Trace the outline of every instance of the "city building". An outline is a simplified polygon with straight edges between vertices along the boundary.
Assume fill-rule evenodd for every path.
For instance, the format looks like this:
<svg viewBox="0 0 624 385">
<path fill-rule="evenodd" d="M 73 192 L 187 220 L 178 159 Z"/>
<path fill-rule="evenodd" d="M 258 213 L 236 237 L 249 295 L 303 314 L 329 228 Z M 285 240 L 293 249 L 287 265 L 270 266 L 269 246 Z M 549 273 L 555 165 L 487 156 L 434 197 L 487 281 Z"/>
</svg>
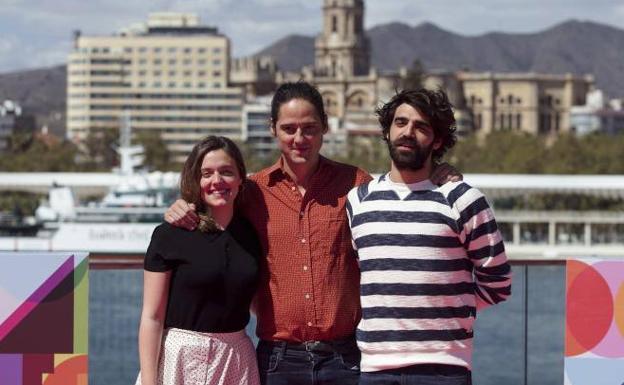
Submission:
<svg viewBox="0 0 624 385">
<path fill-rule="evenodd" d="M 252 99 L 243 105 L 242 110 L 242 139 L 247 145 L 249 150 L 253 152 L 256 156 L 263 158 L 270 156 L 277 148 L 277 144 L 272 135 L 270 129 L 270 104 L 271 96 L 265 96 Z"/>
<path fill-rule="evenodd" d="M 129 121 L 133 132 L 145 131 L 160 135 L 176 161 L 181 162 L 198 140 L 210 134 L 225 135 L 233 139 L 241 139 L 241 113 L 243 93 L 240 88 L 230 86 L 229 79 L 230 42 L 228 38 L 218 33 L 217 29 L 200 24 L 199 17 L 193 14 L 171 13 L 156 13 L 150 15 L 146 23 L 131 26 L 112 36 L 83 36 L 77 31 L 73 48 L 68 59 L 67 96 L 67 134 L 70 139 L 80 142 L 92 132 L 103 129 L 118 129 L 123 118 Z"/>
<path fill-rule="evenodd" d="M 459 136 L 475 132 L 481 136 L 497 130 L 511 130 L 543 135 L 553 135 L 571 130 L 570 112 L 573 105 L 584 105 L 586 94 L 593 88 L 594 78 L 589 75 L 521 73 L 491 73 L 442 71 L 430 70 L 424 75 L 423 83 L 426 88 L 441 88 L 445 90 L 454 106 Z M 323 96 L 328 115 L 337 119 L 338 126 L 345 128 L 348 136 L 359 136 L 356 142 L 366 143 L 369 137 L 378 135 L 378 124 L 374 114 L 375 107 L 380 103 L 388 100 L 403 83 L 408 71 L 403 67 L 394 72 L 383 73 L 370 65 L 370 45 L 363 28 L 364 0 L 323 0 L 323 27 L 315 42 L 315 62 L 313 66 L 305 67 L 299 72 L 275 72 L 275 84 L 303 79 L 316 85 Z M 271 83 L 266 80 L 276 68 L 265 58 L 247 58 L 237 66 L 237 78 L 253 93 L 252 81 L 263 79 L 264 86 Z"/>
<path fill-rule="evenodd" d="M 257 96 L 266 95 L 272 92 L 276 88 L 275 77 L 277 70 L 277 64 L 274 57 L 269 56 L 247 56 L 249 57 L 235 58 L 231 58 L 230 77 L 231 86 L 238 86 L 244 89 L 246 97 L 250 100 Z"/>
<path fill-rule="evenodd" d="M 22 108 L 17 102 L 10 100 L 6 100 L 0 104 L 0 154 L 8 150 L 11 144 L 11 136 L 17 133 L 24 133 L 29 134 L 35 131 L 35 120 L 33 115 L 25 113 Z"/>
<path fill-rule="evenodd" d="M 623 133 L 624 131 L 624 110 L 622 106 L 622 101 L 617 99 L 606 102 L 604 94 L 601 90 L 595 90 L 587 95 L 587 102 L 583 105 L 575 106 L 571 108 L 571 126 L 573 131 L 578 135 L 584 135 L 596 132 L 604 133 L 613 135 Z"/>
<path fill-rule="evenodd" d="M 279 72 L 276 79 L 277 83 L 303 79 L 316 85 L 323 97 L 328 115 L 338 119 L 337 124 L 342 127 L 348 123 L 351 127 L 374 129 L 378 124 L 373 111 L 380 101 L 388 100 L 399 86 L 401 78 L 400 72 L 382 73 L 370 66 L 370 45 L 363 26 L 364 12 L 364 0 L 323 0 L 323 24 L 322 31 L 315 40 L 315 63 L 313 67 L 304 67 L 300 73 Z"/>
<path fill-rule="evenodd" d="M 452 102 L 463 114 L 462 126 L 472 124 L 472 130 L 480 135 L 486 135 L 493 131 L 520 131 L 533 134 L 550 135 L 571 131 L 570 113 L 573 106 L 585 104 L 586 95 L 593 89 L 593 76 L 575 76 L 571 74 L 557 75 L 530 73 L 515 73 L 433 72 L 426 75 L 425 86 L 430 87 L 442 87 L 447 91 Z"/>
</svg>

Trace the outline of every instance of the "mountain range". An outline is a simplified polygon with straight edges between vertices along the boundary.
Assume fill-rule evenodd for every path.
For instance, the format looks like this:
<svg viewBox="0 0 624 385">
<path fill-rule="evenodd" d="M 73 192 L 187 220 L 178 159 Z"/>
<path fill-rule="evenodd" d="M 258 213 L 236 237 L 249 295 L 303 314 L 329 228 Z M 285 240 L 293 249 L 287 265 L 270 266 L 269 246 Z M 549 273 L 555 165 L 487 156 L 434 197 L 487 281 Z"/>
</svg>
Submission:
<svg viewBox="0 0 624 385">
<path fill-rule="evenodd" d="M 395 70 L 401 66 L 410 66 L 416 58 L 420 60 L 426 70 L 455 70 L 511 72 L 594 74 L 596 87 L 603 89 L 610 97 L 624 97 L 624 30 L 593 22 L 570 20 L 536 33 L 503 33 L 495 32 L 477 36 L 466 36 L 451 32 L 429 23 L 412 26 L 397 22 L 379 25 L 367 30 L 371 48 L 371 64 L 381 70 Z M 0 74 L 0 101 L 7 99 L 16 100 L 27 110 L 35 114 L 39 126 L 47 124 L 53 132 L 63 131 L 65 113 L 66 71 L 64 64 L 55 67 Z M 259 51 L 255 55 L 274 55 L 280 69 L 294 71 L 314 63 L 314 36 L 288 35 Z"/>
<path fill-rule="evenodd" d="M 416 58 L 420 60 L 426 70 L 457 70 L 507 72 L 522 72 L 591 74 L 595 76 L 596 85 L 613 97 L 624 97 L 624 30 L 596 23 L 571 20 L 536 33 L 490 33 L 478 36 L 465 36 L 450 32 L 430 23 L 411 26 L 401 23 L 392 23 L 375 26 L 367 31 L 371 50 L 371 64 L 381 70 L 395 70 L 401 66 L 410 66 Z M 289 35 L 260 51 L 255 55 L 274 55 L 281 70 L 296 70 L 305 65 L 312 65 L 314 61 L 314 38 L 298 35 Z"/>
</svg>

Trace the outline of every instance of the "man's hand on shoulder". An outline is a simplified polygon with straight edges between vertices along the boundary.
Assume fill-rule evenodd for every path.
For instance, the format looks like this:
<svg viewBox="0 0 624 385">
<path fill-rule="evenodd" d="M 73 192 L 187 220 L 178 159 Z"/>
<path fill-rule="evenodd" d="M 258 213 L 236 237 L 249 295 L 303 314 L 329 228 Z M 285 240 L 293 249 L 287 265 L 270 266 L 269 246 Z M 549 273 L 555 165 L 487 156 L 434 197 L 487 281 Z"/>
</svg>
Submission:
<svg viewBox="0 0 624 385">
<path fill-rule="evenodd" d="M 193 230 L 196 228 L 199 221 L 199 217 L 195 211 L 196 209 L 194 204 L 188 203 L 182 199 L 178 199 L 169 207 L 164 216 L 165 221 L 175 226 L 184 228 L 188 230 Z"/>
<path fill-rule="evenodd" d="M 463 176 L 456 168 L 449 164 L 445 162 L 438 165 L 433 169 L 431 174 L 430 179 L 436 185 L 440 186 L 448 182 L 458 182 L 463 180 Z"/>
</svg>

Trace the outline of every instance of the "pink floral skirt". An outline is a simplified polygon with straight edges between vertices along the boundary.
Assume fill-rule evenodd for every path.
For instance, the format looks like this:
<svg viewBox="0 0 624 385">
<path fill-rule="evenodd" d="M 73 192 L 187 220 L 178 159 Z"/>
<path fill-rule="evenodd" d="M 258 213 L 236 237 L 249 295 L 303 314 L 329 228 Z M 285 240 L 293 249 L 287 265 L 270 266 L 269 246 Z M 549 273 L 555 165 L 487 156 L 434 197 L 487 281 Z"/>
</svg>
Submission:
<svg viewBox="0 0 624 385">
<path fill-rule="evenodd" d="M 243 330 L 230 333 L 203 333 L 173 328 L 168 328 L 164 333 L 158 371 L 158 385 L 259 385 L 259 379 L 255 352 L 252 342 Z M 140 373 L 135 385 L 141 385 Z"/>
</svg>

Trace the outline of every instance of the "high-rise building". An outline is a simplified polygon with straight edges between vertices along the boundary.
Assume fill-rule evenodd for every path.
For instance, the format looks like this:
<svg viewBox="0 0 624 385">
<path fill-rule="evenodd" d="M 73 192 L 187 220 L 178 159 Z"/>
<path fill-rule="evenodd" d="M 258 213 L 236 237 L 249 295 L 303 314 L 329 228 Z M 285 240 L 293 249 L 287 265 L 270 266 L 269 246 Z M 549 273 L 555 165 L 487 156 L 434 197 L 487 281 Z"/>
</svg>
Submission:
<svg viewBox="0 0 624 385">
<path fill-rule="evenodd" d="M 193 14 L 169 13 L 156 13 L 150 15 L 147 23 L 129 27 L 112 36 L 82 36 L 76 32 L 74 48 L 68 58 L 67 103 L 67 136 L 76 141 L 84 140 L 90 133 L 99 129 L 119 128 L 123 121 L 129 121 L 134 133 L 144 131 L 160 135 L 176 161 L 183 161 L 193 146 L 199 139 L 211 134 L 228 136 L 233 139 L 241 139 L 241 122 L 242 90 L 229 84 L 230 43 L 228 38 L 218 33 L 216 28 L 201 25 L 198 17 Z"/>
</svg>

